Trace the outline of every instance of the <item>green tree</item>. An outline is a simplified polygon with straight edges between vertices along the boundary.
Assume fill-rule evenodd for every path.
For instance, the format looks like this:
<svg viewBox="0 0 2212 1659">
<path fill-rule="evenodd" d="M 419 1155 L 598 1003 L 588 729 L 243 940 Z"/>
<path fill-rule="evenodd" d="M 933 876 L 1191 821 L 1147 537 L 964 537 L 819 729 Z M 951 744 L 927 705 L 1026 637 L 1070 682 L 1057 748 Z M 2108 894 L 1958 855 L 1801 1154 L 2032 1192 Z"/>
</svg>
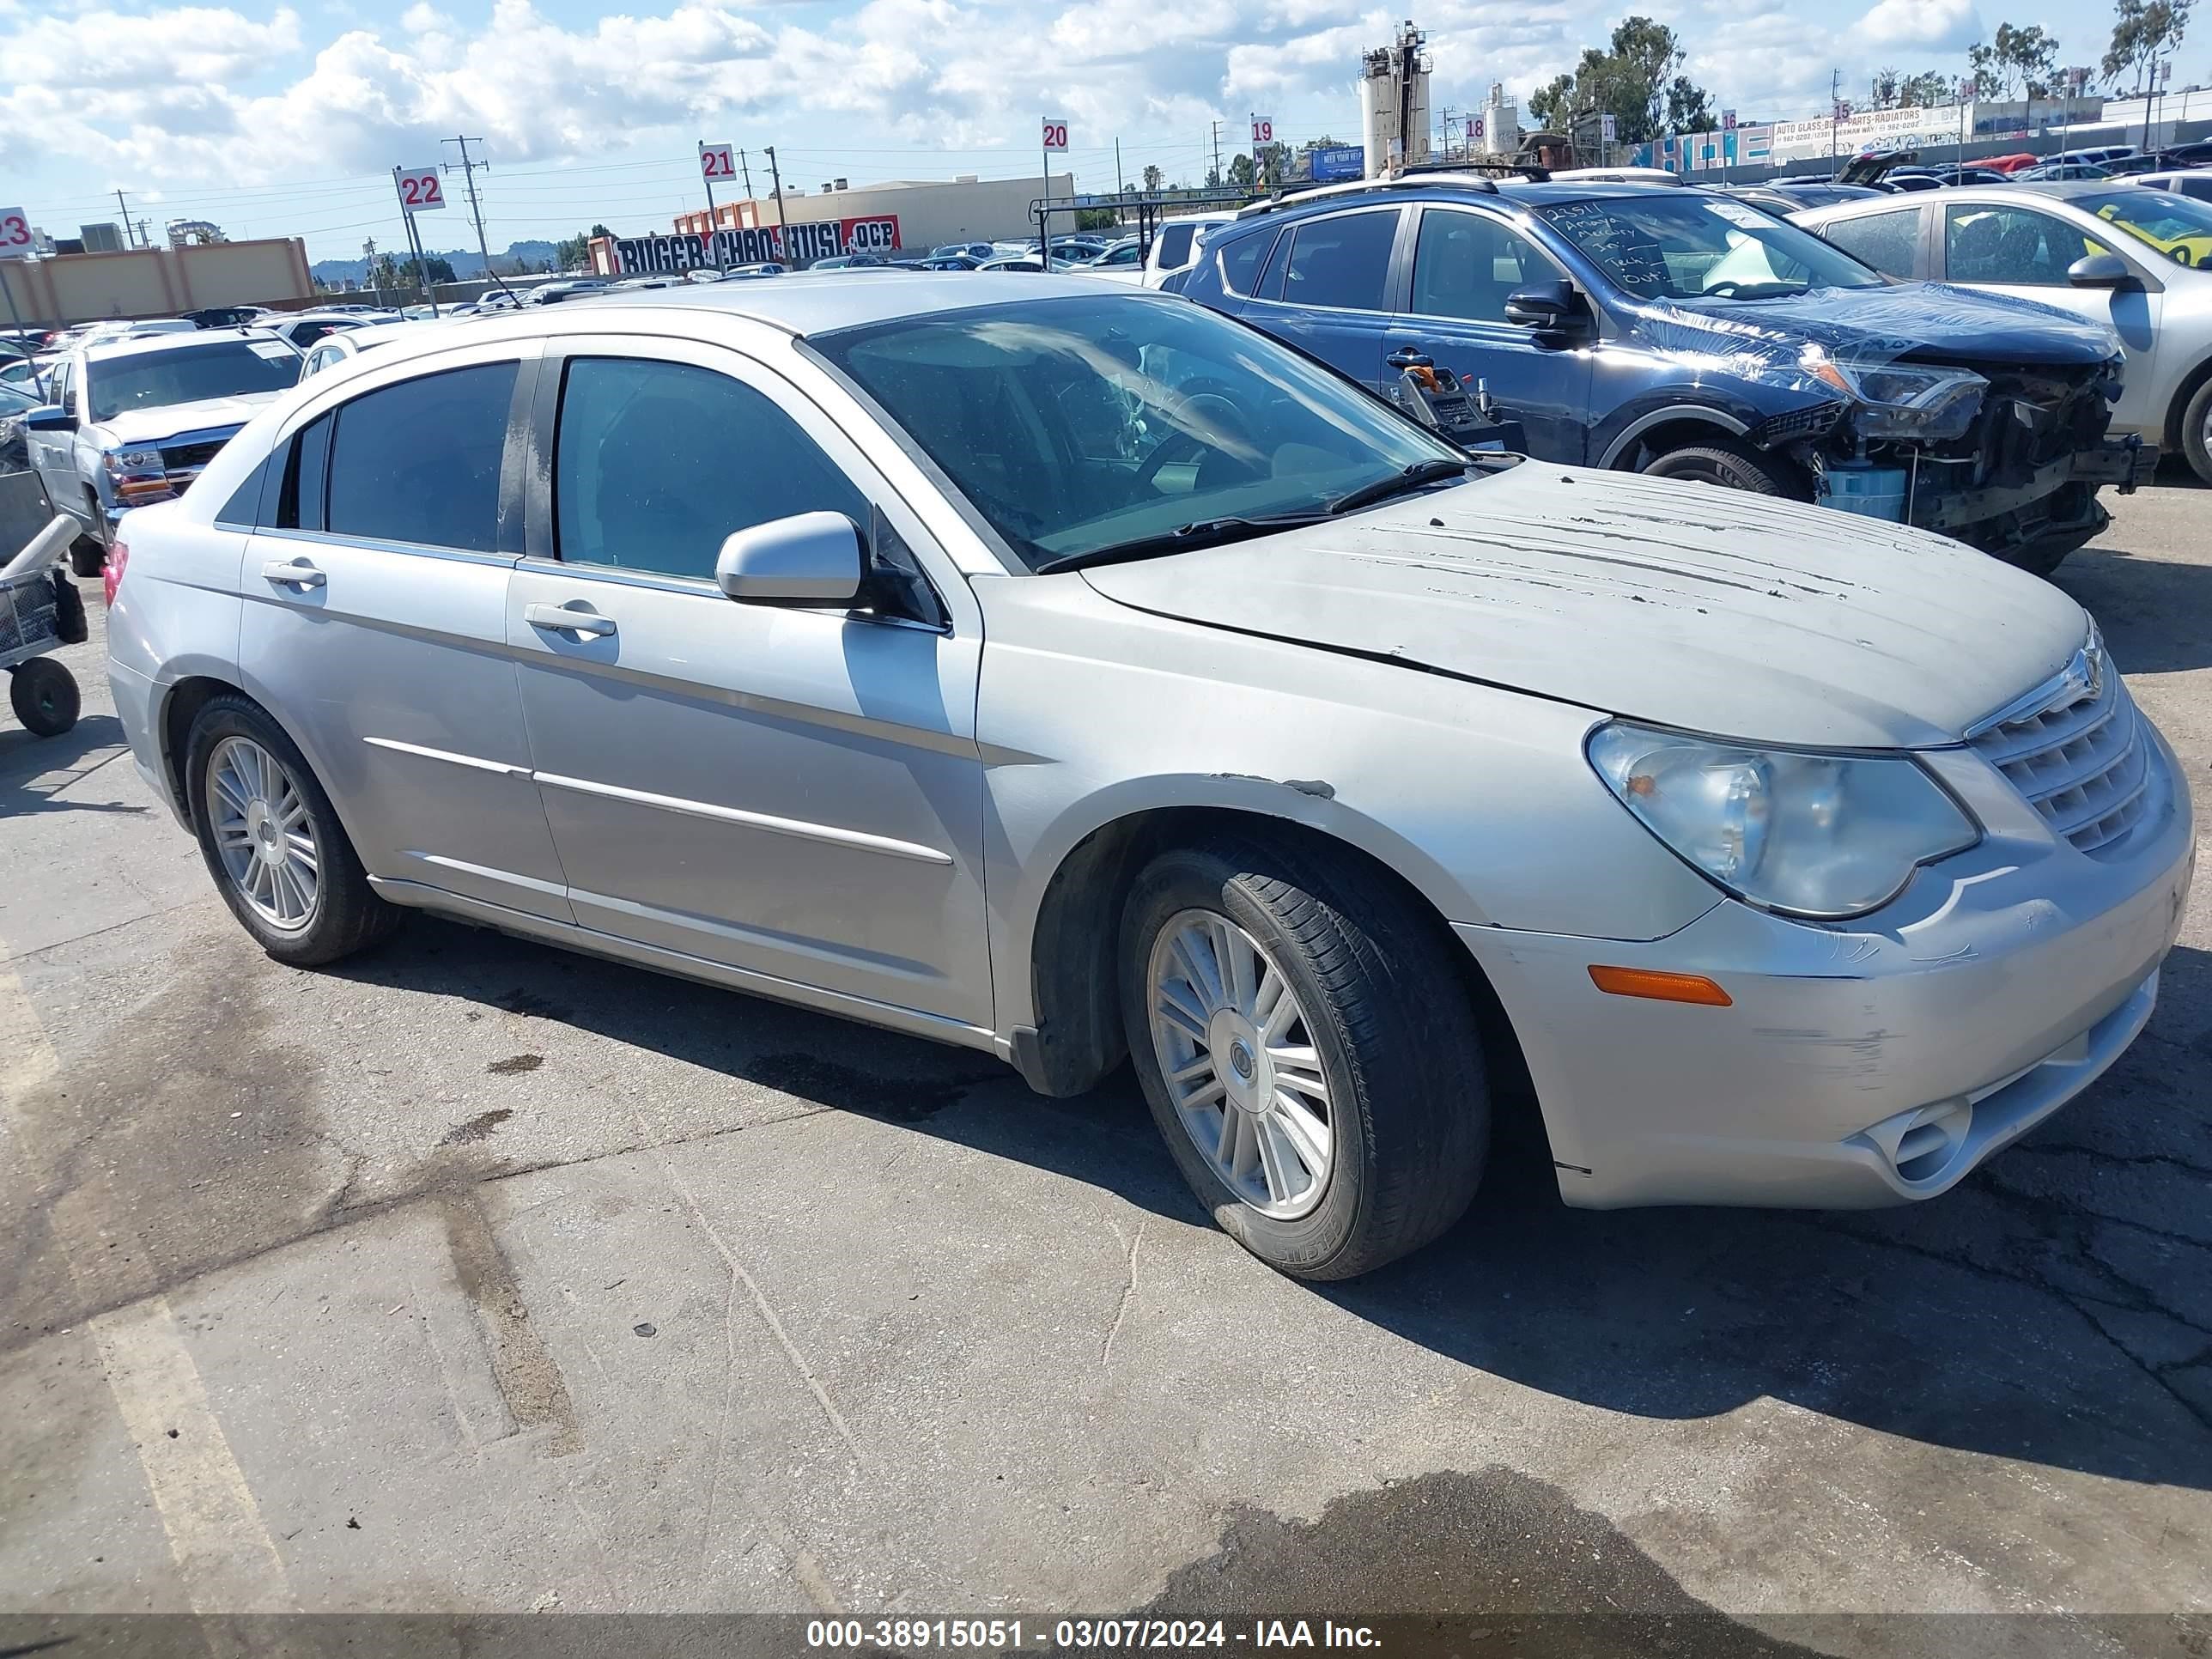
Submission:
<svg viewBox="0 0 2212 1659">
<path fill-rule="evenodd" d="M 1665 131 L 1674 133 L 1702 132 L 1714 130 L 1719 125 L 1708 93 L 1692 84 L 1686 76 L 1677 76 L 1669 86 L 1668 94 Z"/>
<path fill-rule="evenodd" d="M 1156 194 L 1162 191 L 1164 181 L 1164 176 L 1161 168 L 1156 165 L 1149 165 L 1143 169 L 1142 177 L 1144 189 L 1146 193 Z"/>
<path fill-rule="evenodd" d="M 2115 21 L 2110 46 L 2104 56 L 2100 65 L 2106 76 L 2128 81 L 2137 93 L 2147 90 L 2150 68 L 2160 56 L 2170 56 L 2184 37 L 2192 0 L 2117 0 Z"/>
<path fill-rule="evenodd" d="M 2001 22 L 1991 41 L 1975 43 L 1967 54 L 1977 81 L 1977 97 L 2005 101 L 2021 95 L 2030 99 L 2050 96 L 2057 74 L 2058 42 L 2039 24 L 2019 27 Z"/>
<path fill-rule="evenodd" d="M 1954 94 L 1954 83 L 1950 76 L 1937 71 L 1923 71 L 1911 76 L 1900 83 L 1898 94 L 1898 105 L 1902 107 L 1929 108 L 1951 102 Z"/>
<path fill-rule="evenodd" d="M 1252 158 L 1249 155 L 1240 154 L 1231 158 L 1227 169 L 1229 185 L 1234 188 L 1247 190 L 1253 188 L 1255 177 Z"/>
<path fill-rule="evenodd" d="M 1561 74 L 1530 94 L 1527 106 L 1532 117 L 1546 130 L 1563 130 L 1572 111 L 1576 79 L 1572 74 Z"/>
<path fill-rule="evenodd" d="M 1869 106 L 1879 111 L 1899 107 L 1901 103 L 1901 78 L 1899 71 L 1892 67 L 1884 67 L 1875 73 L 1870 82 Z"/>
<path fill-rule="evenodd" d="M 1564 129 L 1575 113 L 1597 112 L 1614 115 L 1618 138 L 1624 143 L 1643 143 L 1664 132 L 1701 130 L 1711 124 L 1711 96 L 1680 72 L 1687 55 L 1671 28 L 1648 17 L 1632 15 L 1613 28 L 1606 49 L 1585 48 L 1573 74 L 1559 76 L 1532 94 L 1527 106 L 1547 128 Z"/>
</svg>

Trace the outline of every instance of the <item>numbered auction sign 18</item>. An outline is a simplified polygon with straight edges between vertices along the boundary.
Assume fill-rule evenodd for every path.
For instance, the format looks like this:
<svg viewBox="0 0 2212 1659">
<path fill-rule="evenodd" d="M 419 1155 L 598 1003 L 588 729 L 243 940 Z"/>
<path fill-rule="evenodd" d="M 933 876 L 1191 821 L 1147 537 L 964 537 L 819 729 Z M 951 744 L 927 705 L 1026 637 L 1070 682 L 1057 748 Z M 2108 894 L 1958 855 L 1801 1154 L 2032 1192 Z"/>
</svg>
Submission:
<svg viewBox="0 0 2212 1659">
<path fill-rule="evenodd" d="M 440 168 L 434 167 L 395 169 L 394 177 L 403 210 L 410 215 L 421 211 L 444 209 L 447 205 Z"/>
<path fill-rule="evenodd" d="M 1064 118 L 1045 118 L 1042 123 L 1042 149 L 1048 152 L 1066 152 L 1069 148 L 1069 131 L 1067 121 Z"/>
<path fill-rule="evenodd" d="M 708 181 L 733 179 L 737 175 L 732 146 L 727 144 L 710 145 L 702 143 L 700 149 L 701 176 Z"/>
<path fill-rule="evenodd" d="M 33 251 L 33 236 L 26 210 L 21 207 L 0 207 L 0 258 L 27 258 Z"/>
</svg>

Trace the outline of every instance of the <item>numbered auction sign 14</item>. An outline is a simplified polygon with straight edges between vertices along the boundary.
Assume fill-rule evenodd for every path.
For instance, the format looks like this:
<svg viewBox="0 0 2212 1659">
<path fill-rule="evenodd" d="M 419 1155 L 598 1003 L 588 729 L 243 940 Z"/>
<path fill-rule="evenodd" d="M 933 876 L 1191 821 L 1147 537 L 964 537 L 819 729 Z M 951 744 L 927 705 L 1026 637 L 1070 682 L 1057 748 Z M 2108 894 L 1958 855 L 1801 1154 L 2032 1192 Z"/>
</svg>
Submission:
<svg viewBox="0 0 2212 1659">
<path fill-rule="evenodd" d="M 403 210 L 410 215 L 421 211 L 444 209 L 447 205 L 440 168 L 434 167 L 420 168 L 400 167 L 394 170 L 395 182 Z"/>
<path fill-rule="evenodd" d="M 1063 118 L 1044 118 L 1042 124 L 1042 149 L 1048 152 L 1066 152 L 1069 148 L 1069 129 L 1067 121 Z"/>
</svg>

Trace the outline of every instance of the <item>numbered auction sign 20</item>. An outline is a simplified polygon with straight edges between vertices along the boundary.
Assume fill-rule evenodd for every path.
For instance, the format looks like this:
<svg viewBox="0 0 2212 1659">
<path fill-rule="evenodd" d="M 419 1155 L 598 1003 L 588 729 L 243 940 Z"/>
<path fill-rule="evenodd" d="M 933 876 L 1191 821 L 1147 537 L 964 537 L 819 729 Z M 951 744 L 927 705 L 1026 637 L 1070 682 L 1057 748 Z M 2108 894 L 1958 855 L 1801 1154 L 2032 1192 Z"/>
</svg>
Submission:
<svg viewBox="0 0 2212 1659">
<path fill-rule="evenodd" d="M 1042 124 L 1042 149 L 1047 151 L 1066 152 L 1069 147 L 1069 133 L 1068 124 L 1065 118 L 1045 118 Z"/>
<path fill-rule="evenodd" d="M 394 177 L 403 210 L 410 215 L 421 211 L 444 209 L 447 205 L 440 168 L 434 167 L 395 169 Z"/>
</svg>

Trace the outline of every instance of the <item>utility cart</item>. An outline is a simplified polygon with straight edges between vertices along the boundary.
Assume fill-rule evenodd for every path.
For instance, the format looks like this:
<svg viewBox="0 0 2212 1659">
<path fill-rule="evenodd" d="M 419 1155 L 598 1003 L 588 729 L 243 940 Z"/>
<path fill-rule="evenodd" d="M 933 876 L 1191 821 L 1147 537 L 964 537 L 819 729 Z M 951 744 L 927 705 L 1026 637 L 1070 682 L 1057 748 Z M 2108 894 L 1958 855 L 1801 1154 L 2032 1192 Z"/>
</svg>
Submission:
<svg viewBox="0 0 2212 1659">
<path fill-rule="evenodd" d="M 87 636 L 82 599 L 60 562 L 78 531 L 74 520 L 52 514 L 35 473 L 0 474 L 0 525 L 7 532 L 0 549 L 13 550 L 0 566 L 0 666 L 9 673 L 9 702 L 23 727 L 41 738 L 59 735 L 75 726 L 80 712 L 80 690 L 68 669 L 46 654 L 64 644 L 80 642 Z"/>
</svg>

